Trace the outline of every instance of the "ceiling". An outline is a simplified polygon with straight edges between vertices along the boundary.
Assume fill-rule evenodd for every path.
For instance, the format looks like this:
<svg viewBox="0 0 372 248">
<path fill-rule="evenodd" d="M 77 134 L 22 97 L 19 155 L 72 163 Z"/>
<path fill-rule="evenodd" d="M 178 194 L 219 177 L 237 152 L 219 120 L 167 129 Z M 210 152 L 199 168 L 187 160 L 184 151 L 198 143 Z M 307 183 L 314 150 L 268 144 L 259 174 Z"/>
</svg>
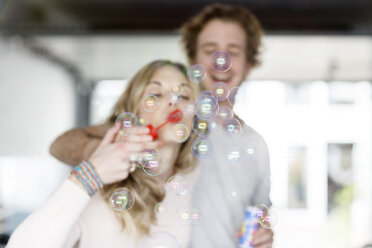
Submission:
<svg viewBox="0 0 372 248">
<path fill-rule="evenodd" d="M 199 11 L 205 6 L 217 1 L 205 0 L 22 0 L 0 0 L 0 32 L 12 34 L 114 34 L 138 32 L 143 33 L 161 32 L 168 33 L 176 31 L 186 20 Z M 243 5 L 251 9 L 257 15 L 267 33 L 330 33 L 353 34 L 372 34 L 372 0 L 231 0 L 218 2 Z"/>
</svg>

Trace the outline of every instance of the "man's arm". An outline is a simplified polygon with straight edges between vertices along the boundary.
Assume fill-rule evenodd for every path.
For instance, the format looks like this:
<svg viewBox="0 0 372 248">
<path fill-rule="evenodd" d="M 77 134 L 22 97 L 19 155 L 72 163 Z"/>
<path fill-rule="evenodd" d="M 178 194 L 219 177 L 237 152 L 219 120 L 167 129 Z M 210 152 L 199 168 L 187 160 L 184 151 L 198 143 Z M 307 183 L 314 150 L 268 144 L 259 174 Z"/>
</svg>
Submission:
<svg viewBox="0 0 372 248">
<path fill-rule="evenodd" d="M 50 149 L 50 153 L 59 160 L 70 165 L 75 166 L 83 160 L 88 158 L 98 146 L 106 131 L 105 124 L 100 125 L 91 126 L 84 128 L 78 128 L 72 129 L 64 133 L 60 136 L 51 144 Z"/>
</svg>

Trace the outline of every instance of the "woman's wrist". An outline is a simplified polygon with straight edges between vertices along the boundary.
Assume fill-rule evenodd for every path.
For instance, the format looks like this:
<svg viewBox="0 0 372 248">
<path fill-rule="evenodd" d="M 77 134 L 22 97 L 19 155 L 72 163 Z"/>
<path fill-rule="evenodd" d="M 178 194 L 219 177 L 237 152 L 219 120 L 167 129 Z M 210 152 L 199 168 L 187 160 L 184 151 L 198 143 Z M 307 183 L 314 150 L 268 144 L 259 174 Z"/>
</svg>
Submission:
<svg viewBox="0 0 372 248">
<path fill-rule="evenodd" d="M 89 193 L 82 183 L 79 180 L 75 174 L 71 173 L 69 177 L 67 178 L 70 180 L 78 186 L 85 192 L 89 195 Z"/>
<path fill-rule="evenodd" d="M 71 173 L 72 177 L 72 179 L 82 187 L 84 188 L 87 193 L 91 196 L 92 196 L 101 189 L 102 189 L 104 185 L 93 167 L 88 161 L 84 160 L 78 165 L 74 167 Z"/>
</svg>

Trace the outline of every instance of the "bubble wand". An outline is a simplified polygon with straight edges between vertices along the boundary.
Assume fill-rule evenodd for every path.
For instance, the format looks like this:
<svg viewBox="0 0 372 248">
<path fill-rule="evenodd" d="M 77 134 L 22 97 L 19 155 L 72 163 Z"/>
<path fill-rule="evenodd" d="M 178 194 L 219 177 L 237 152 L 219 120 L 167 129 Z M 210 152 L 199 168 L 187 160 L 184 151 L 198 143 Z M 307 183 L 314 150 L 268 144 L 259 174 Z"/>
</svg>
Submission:
<svg viewBox="0 0 372 248">
<path fill-rule="evenodd" d="M 163 123 L 157 127 L 155 128 L 150 124 L 146 126 L 150 129 L 149 135 L 150 134 L 153 138 L 155 141 L 158 137 L 158 135 L 157 131 L 168 123 L 176 123 L 180 121 L 183 117 L 183 114 L 181 110 L 179 109 L 177 109 L 170 113 L 168 119 Z"/>
</svg>

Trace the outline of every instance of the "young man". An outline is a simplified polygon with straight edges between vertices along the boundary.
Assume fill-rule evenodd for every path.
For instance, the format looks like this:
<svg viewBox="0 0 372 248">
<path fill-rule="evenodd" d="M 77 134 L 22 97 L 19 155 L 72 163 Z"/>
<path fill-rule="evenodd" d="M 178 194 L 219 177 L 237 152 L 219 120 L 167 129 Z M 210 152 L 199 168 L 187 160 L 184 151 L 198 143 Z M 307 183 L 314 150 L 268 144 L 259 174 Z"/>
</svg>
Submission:
<svg viewBox="0 0 372 248">
<path fill-rule="evenodd" d="M 249 205 L 263 204 L 270 206 L 269 192 L 270 186 L 264 183 L 270 175 L 268 150 L 262 137 L 249 127 L 242 123 L 244 132 L 236 139 L 228 138 L 216 130 L 209 137 L 214 149 L 213 157 L 206 160 L 200 160 L 201 174 L 193 196 L 193 206 L 198 207 L 204 218 L 202 223 L 196 225 L 192 228 L 191 243 L 192 248 L 201 247 L 205 248 L 220 247 L 236 247 L 236 239 L 234 235 L 244 219 L 244 208 Z M 243 7 L 215 4 L 206 8 L 195 16 L 182 27 L 182 41 L 190 64 L 203 64 L 207 71 L 207 76 L 201 85 L 202 89 L 210 90 L 216 82 L 225 82 L 231 88 L 240 86 L 248 75 L 251 69 L 259 64 L 258 57 L 261 45 L 262 29 L 259 23 L 252 13 Z M 239 168 L 226 166 L 226 153 L 238 146 L 244 149 L 248 147 L 254 152 L 254 158 L 243 162 Z M 226 72 L 218 72 L 210 66 L 212 54 L 218 50 L 226 51 L 232 57 L 232 67 Z M 254 247 L 272 247 L 273 235 L 271 230 L 260 227 L 254 236 Z M 227 100 L 219 102 L 219 106 L 230 106 Z"/>
<path fill-rule="evenodd" d="M 198 208 L 203 216 L 203 222 L 192 227 L 191 247 L 195 248 L 224 247 L 236 247 L 237 241 L 236 234 L 244 218 L 244 210 L 246 206 L 260 204 L 272 205 L 269 198 L 269 186 L 264 183 L 269 175 L 269 158 L 267 148 L 262 137 L 252 129 L 242 123 L 244 133 L 237 139 L 228 138 L 217 130 L 210 135 L 210 139 L 215 148 L 214 156 L 206 160 L 200 161 L 201 175 L 193 196 L 193 205 Z M 231 88 L 240 86 L 254 66 L 258 65 L 258 56 L 261 43 L 262 29 L 253 14 L 243 7 L 214 4 L 204 9 L 182 27 L 182 40 L 190 64 L 203 64 L 207 71 L 207 76 L 200 86 L 204 89 L 210 90 L 216 82 L 224 82 Z M 73 129 L 58 137 L 51 147 L 51 154 L 67 164 L 75 165 L 87 158 L 95 150 L 104 134 L 104 126 L 93 126 L 82 129 Z M 231 168 L 227 166 L 223 156 L 225 151 L 238 144 L 245 148 L 249 145 L 254 152 L 254 158 L 245 166 Z M 210 57 L 216 50 L 222 50 L 228 52 L 233 60 L 231 69 L 223 73 L 215 71 L 210 67 Z M 272 247 L 273 235 L 271 230 L 260 227 L 255 233 L 253 243 L 255 248 Z M 228 101 L 219 102 L 219 106 L 228 106 Z"/>
</svg>

